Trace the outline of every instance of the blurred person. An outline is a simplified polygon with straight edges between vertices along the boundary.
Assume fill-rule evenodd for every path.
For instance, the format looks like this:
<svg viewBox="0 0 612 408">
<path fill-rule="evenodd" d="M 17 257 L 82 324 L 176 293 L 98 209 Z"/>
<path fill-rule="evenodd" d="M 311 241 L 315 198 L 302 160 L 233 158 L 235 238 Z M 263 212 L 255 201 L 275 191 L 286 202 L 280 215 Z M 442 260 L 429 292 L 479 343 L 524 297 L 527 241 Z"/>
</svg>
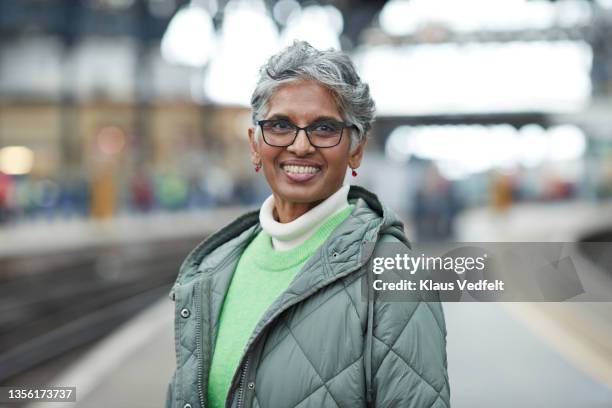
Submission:
<svg viewBox="0 0 612 408">
<path fill-rule="evenodd" d="M 158 176 L 156 183 L 156 189 L 157 200 L 163 208 L 174 211 L 184 209 L 188 203 L 189 187 L 188 182 L 185 177 L 175 170 L 173 170 Z"/>
<path fill-rule="evenodd" d="M 240 178 L 236 181 L 234 191 L 234 195 L 235 201 L 243 205 L 259 204 L 259 201 L 254 200 L 257 196 L 257 190 L 251 178 L 245 178 Z"/>
<path fill-rule="evenodd" d="M 511 176 L 506 174 L 496 173 L 493 177 L 491 192 L 492 198 L 492 205 L 495 210 L 501 213 L 508 211 L 513 201 L 513 197 L 512 193 L 514 188 L 513 186 L 514 182 Z"/>
<path fill-rule="evenodd" d="M 419 240 L 440 240 L 447 239 L 453 236 L 453 221 L 461 206 L 451 183 L 451 182 L 443 177 L 434 163 L 430 163 L 426 171 L 423 184 L 418 187 L 415 197 L 413 212 L 413 218 Z"/>
<path fill-rule="evenodd" d="M 12 210 L 12 199 L 14 192 L 14 183 L 12 179 L 9 175 L 0 172 L 0 224 L 7 222 L 10 218 Z"/>
<path fill-rule="evenodd" d="M 356 177 L 375 111 L 368 85 L 362 82 L 348 56 L 336 50 L 318 51 L 305 42 L 297 42 L 270 58 L 261 70 L 251 101 L 253 124 L 248 130 L 250 152 L 255 171 L 263 174 L 272 192 L 257 211 L 246 213 L 202 242 L 184 260 L 170 295 L 175 303 L 176 369 L 168 385 L 165 407 L 264 407 L 448 407 L 450 403 L 446 358 L 446 330 L 441 303 L 433 302 L 419 308 L 420 301 L 384 303 L 371 294 L 362 301 L 362 280 L 368 276 L 367 261 L 380 253 L 380 242 L 402 243 L 408 252 L 410 246 L 398 217 L 372 193 L 360 187 L 343 184 L 348 167 Z M 377 242 L 372 253 L 362 257 L 365 242 Z"/>
<path fill-rule="evenodd" d="M 98 219 L 108 219 L 114 215 L 116 203 L 117 188 L 113 173 L 110 169 L 105 169 L 94 176 L 92 180 L 91 191 L 91 209 L 90 209 L 92 217 Z"/>
<path fill-rule="evenodd" d="M 78 176 L 67 180 L 63 180 L 60 186 L 59 206 L 64 214 L 69 217 L 76 216 L 87 218 L 90 214 L 92 187 L 91 189 L 89 180 L 83 176 Z"/>
<path fill-rule="evenodd" d="M 229 173 L 221 167 L 212 165 L 207 167 L 205 182 L 206 191 L 214 200 L 215 204 L 220 205 L 226 205 L 232 202 L 235 186 L 235 182 Z"/>
<path fill-rule="evenodd" d="M 148 173 L 143 168 L 138 168 L 135 172 L 131 179 L 130 187 L 131 187 L 132 204 L 137 211 L 148 213 L 153 207 L 154 203 L 154 192 L 152 180 Z"/>
</svg>

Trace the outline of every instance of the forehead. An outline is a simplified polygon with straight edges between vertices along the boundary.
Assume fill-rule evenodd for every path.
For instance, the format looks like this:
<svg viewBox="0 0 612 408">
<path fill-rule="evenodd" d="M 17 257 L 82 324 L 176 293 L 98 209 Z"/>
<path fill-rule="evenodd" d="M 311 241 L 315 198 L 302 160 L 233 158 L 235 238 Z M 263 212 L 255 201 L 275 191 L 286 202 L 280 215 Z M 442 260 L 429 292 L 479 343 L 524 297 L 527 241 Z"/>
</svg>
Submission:
<svg viewBox="0 0 612 408">
<path fill-rule="evenodd" d="M 275 116 L 285 116 L 297 124 L 306 124 L 320 117 L 330 117 L 338 120 L 342 120 L 342 118 L 333 95 L 329 89 L 317 82 L 313 81 L 297 81 L 284 84 L 277 88 L 268 102 L 268 112 L 265 118 L 271 118 Z"/>
</svg>

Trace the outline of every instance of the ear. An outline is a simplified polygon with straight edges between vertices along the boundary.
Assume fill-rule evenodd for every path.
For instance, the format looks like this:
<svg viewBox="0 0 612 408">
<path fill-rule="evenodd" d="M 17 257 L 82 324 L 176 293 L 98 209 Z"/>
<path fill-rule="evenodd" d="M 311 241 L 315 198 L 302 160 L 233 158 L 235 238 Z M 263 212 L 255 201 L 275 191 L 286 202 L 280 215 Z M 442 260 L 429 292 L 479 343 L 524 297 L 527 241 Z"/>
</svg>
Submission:
<svg viewBox="0 0 612 408">
<path fill-rule="evenodd" d="M 359 167 L 363 157 L 367 140 L 368 139 L 364 139 L 364 140 L 360 142 L 356 148 L 349 154 L 349 166 L 354 169 Z"/>
<path fill-rule="evenodd" d="M 248 135 L 250 151 L 251 159 L 253 165 L 261 164 L 261 160 L 259 150 L 259 143 L 257 143 L 256 139 L 255 130 L 252 126 L 248 130 Z"/>
</svg>

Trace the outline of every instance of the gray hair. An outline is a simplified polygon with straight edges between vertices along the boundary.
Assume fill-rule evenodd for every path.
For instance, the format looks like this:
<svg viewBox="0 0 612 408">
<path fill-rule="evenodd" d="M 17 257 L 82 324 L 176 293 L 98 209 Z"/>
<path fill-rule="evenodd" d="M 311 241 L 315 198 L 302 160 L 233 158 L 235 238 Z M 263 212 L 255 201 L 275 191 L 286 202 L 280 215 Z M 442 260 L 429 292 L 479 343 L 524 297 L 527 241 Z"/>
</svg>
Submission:
<svg viewBox="0 0 612 408">
<path fill-rule="evenodd" d="M 257 121 L 262 119 L 267 111 L 269 100 L 279 86 L 288 82 L 308 79 L 317 81 L 330 90 L 334 97 L 339 110 L 345 121 L 355 125 L 358 130 L 351 132 L 351 151 L 366 138 L 374 119 L 375 105 L 370 95 L 369 86 L 361 80 L 351 60 L 345 53 L 331 49 L 322 51 L 314 48 L 308 42 L 295 40 L 293 44 L 270 58 L 260 69 L 258 82 L 251 98 L 252 118 L 257 133 Z"/>
</svg>

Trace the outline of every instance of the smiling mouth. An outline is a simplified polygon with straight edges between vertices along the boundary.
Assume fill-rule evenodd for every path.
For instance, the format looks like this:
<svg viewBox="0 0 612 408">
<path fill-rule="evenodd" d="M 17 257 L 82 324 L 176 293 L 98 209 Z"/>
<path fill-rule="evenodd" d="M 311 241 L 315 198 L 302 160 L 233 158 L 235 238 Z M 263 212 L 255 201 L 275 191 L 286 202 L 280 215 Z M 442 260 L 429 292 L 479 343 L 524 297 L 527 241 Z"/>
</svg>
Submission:
<svg viewBox="0 0 612 408">
<path fill-rule="evenodd" d="M 282 165 L 281 168 L 286 172 L 292 174 L 315 174 L 321 171 L 322 170 L 318 167 L 313 166 L 291 165 Z"/>
</svg>

